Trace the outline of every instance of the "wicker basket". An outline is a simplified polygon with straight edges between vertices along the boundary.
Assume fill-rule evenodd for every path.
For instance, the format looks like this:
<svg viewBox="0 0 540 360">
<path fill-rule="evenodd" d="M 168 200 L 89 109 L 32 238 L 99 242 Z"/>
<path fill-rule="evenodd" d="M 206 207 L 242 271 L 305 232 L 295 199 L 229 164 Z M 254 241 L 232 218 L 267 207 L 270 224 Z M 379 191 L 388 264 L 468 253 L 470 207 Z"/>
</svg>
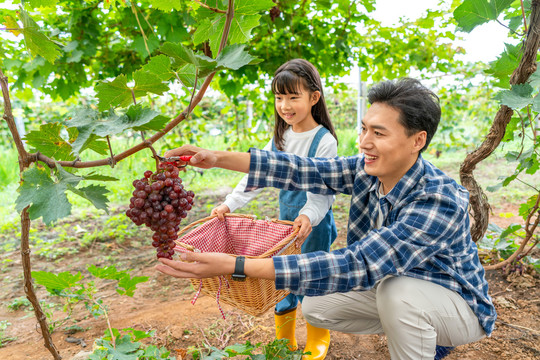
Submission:
<svg viewBox="0 0 540 360">
<path fill-rule="evenodd" d="M 292 231 L 292 222 L 273 219 L 269 220 L 256 220 L 255 216 L 239 214 L 226 214 L 225 221 L 221 221 L 215 216 L 206 217 L 191 224 L 180 230 L 175 250 L 182 252 L 193 251 L 226 253 L 234 256 L 243 255 L 247 258 L 270 258 L 276 255 L 287 255 L 300 253 L 300 249 L 294 244 L 298 230 Z M 231 275 L 202 279 L 189 279 L 194 287 L 199 290 L 195 296 L 193 304 L 201 290 L 205 294 L 215 297 L 218 302 L 218 307 L 220 301 L 233 306 L 255 316 L 260 316 L 289 294 L 288 291 L 275 289 L 274 281 L 249 277 L 241 282 L 232 280 Z"/>
</svg>

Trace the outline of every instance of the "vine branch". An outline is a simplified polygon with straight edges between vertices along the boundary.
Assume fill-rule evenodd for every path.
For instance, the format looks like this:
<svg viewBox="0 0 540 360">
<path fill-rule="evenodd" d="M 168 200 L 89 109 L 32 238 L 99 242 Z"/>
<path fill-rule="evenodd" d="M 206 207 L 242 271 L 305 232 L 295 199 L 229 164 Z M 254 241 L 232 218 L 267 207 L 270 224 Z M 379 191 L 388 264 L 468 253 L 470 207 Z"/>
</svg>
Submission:
<svg viewBox="0 0 540 360">
<path fill-rule="evenodd" d="M 475 150 L 467 155 L 460 168 L 460 176 L 461 184 L 468 189 L 470 196 L 470 212 L 474 222 L 471 226 L 471 234 L 473 241 L 477 242 L 482 238 L 488 226 L 490 206 L 486 196 L 481 187 L 474 178 L 473 172 L 477 164 L 487 158 L 497 148 L 505 134 L 506 128 L 512 117 L 513 110 L 505 105 L 502 105 L 497 113 L 487 136 L 481 145 Z M 540 44 L 540 0 L 533 0 L 531 7 L 531 21 L 527 37 L 524 46 L 523 55 L 518 66 L 514 71 L 510 79 L 512 85 L 525 83 L 536 69 L 536 58 Z"/>
<path fill-rule="evenodd" d="M 44 345 L 52 355 L 55 360 L 60 360 L 61 357 L 53 342 L 45 316 L 37 297 L 34 288 L 31 274 L 32 268 L 31 268 L 29 239 L 30 227 L 31 223 L 28 212 L 28 206 L 21 213 L 20 217 L 21 221 L 21 255 L 24 279 L 24 290 L 27 298 L 33 306 L 35 316 L 40 326 L 42 335 L 44 339 Z M 33 156 L 27 152 L 21 139 L 14 120 L 9 92 L 8 79 L 0 68 L 0 85 L 2 89 L 4 104 L 4 113 L 3 117 L 6 121 L 15 143 L 18 152 L 20 176 L 21 177 L 24 170 L 33 162 L 37 160 L 37 156 Z"/>
</svg>

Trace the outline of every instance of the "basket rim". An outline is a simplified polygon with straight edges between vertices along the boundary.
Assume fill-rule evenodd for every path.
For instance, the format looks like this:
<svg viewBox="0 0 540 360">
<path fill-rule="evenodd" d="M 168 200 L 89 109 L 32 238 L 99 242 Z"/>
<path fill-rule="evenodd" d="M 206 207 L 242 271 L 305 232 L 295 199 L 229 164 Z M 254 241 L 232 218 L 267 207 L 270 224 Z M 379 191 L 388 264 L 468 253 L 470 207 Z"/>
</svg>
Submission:
<svg viewBox="0 0 540 360">
<path fill-rule="evenodd" d="M 293 230 L 293 232 L 283 239 L 277 244 L 262 254 L 256 256 L 229 254 L 228 255 L 236 257 L 239 256 L 244 256 L 247 258 L 268 258 L 271 254 L 282 251 L 285 248 L 292 244 L 292 242 L 296 240 L 296 237 L 299 231 L 299 228 Z M 246 218 L 255 221 L 268 221 L 274 223 L 292 226 L 295 224 L 292 221 L 275 219 L 276 218 L 261 220 L 263 219 L 257 219 L 256 215 L 243 214 L 225 213 L 224 217 Z M 205 223 L 217 217 L 217 215 L 211 215 L 195 221 L 181 229 L 177 232 L 179 237 L 183 236 L 188 230 L 202 223 Z M 193 252 L 197 249 L 190 245 L 184 243 L 175 239 L 175 243 L 185 249 Z"/>
</svg>

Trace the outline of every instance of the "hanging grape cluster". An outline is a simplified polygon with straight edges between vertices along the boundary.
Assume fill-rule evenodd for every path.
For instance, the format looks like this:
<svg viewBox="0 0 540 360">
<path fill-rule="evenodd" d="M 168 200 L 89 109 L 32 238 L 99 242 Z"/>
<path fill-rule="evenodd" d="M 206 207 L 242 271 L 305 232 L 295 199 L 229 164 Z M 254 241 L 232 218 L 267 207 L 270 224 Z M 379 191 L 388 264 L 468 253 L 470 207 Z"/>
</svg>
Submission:
<svg viewBox="0 0 540 360">
<path fill-rule="evenodd" d="M 152 244 L 157 250 L 157 257 L 172 259 L 175 244 L 174 240 L 178 238 L 177 234 L 181 220 L 187 216 L 187 212 L 192 208 L 194 193 L 185 189 L 179 176 L 179 169 L 171 163 L 160 163 L 155 173 L 149 170 L 144 173 L 144 178 L 133 181 L 134 189 L 126 215 L 138 226 L 145 224 L 153 231 Z"/>
</svg>

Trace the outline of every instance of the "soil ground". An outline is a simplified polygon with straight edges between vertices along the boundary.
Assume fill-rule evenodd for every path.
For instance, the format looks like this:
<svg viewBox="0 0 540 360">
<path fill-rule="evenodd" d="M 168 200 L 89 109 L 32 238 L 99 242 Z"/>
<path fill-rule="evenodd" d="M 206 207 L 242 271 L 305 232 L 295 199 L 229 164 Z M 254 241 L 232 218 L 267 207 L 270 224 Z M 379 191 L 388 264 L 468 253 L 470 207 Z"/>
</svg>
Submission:
<svg viewBox="0 0 540 360">
<path fill-rule="evenodd" d="M 190 302 L 195 292 L 189 281 L 175 279 L 161 274 L 153 269 L 156 263 L 154 250 L 150 245 L 149 232 L 141 230 L 137 235 L 120 243 L 112 241 L 97 242 L 73 255 L 65 256 L 54 262 L 37 256 L 32 257 L 32 270 L 63 271 L 80 271 L 87 274 L 86 267 L 90 264 L 101 266 L 114 264 L 120 269 L 133 269 L 130 274 L 149 277 L 149 281 L 138 285 L 133 298 L 117 295 L 113 283 L 97 281 L 98 294 L 110 309 L 109 314 L 112 327 L 119 328 L 131 327 L 140 330 L 156 330 L 156 335 L 151 341 L 157 345 L 167 347 L 180 359 L 189 359 L 189 355 L 182 357 L 188 347 L 206 344 L 220 348 L 237 343 L 256 342 L 269 343 L 274 339 L 274 325 L 273 314 L 271 310 L 259 317 L 254 317 L 222 303 L 226 318 L 222 319 L 214 298 L 201 295 L 193 306 Z M 487 272 L 491 293 L 498 312 L 498 320 L 493 335 L 475 343 L 458 347 L 446 358 L 450 360 L 463 359 L 479 360 L 504 359 L 532 360 L 540 358 L 540 299 L 537 284 L 540 277 L 531 270 L 527 276 L 506 276 L 499 270 Z M 14 260 L 3 268 L 0 296 L 0 320 L 6 320 L 11 324 L 0 337 L 15 338 L 0 349 L 0 359 L 53 359 L 45 348 L 34 313 L 23 307 L 15 311 L 8 309 L 7 305 L 24 296 L 22 281 L 22 269 L 19 251 L 0 254 L 0 261 L 7 259 Z M 70 359 L 79 352 L 91 350 L 94 340 L 102 336 L 107 325 L 103 317 L 94 319 L 83 306 L 77 305 L 68 325 L 76 324 L 85 330 L 70 335 L 59 326 L 51 336 L 63 359 Z M 366 359 L 377 360 L 389 358 L 385 335 L 353 335 L 331 332 L 332 340 L 327 359 Z M 348 197 L 338 196 L 334 207 L 339 233 L 335 246 L 344 246 L 347 223 Z M 184 224 L 188 224 L 207 215 L 212 204 L 218 204 L 223 195 L 203 195 L 196 199 L 199 203 L 190 214 Z M 305 324 L 300 311 L 298 315 L 297 336 L 299 347 L 305 345 L 306 335 Z M 56 298 L 49 296 L 42 286 L 36 286 L 38 297 L 48 303 L 59 302 Z M 517 219 L 493 217 L 491 221 L 501 226 L 507 225 Z M 493 209 L 494 214 L 511 212 L 518 213 L 511 203 L 504 209 Z M 62 319 L 65 315 L 58 306 L 52 308 L 55 319 Z M 84 340 L 81 344 L 72 343 L 73 338 Z M 262 198 L 259 203 L 269 203 Z"/>
</svg>

